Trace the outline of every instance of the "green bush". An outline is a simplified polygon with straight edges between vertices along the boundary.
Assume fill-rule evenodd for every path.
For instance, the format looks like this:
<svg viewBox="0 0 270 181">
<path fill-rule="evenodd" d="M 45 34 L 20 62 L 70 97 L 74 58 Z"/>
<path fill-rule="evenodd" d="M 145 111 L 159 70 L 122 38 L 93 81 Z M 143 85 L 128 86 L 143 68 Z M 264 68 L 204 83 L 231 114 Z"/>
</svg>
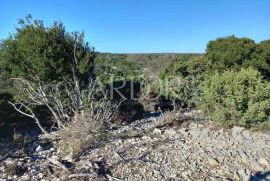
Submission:
<svg viewBox="0 0 270 181">
<path fill-rule="evenodd" d="M 44 83 L 57 83 L 64 80 L 69 80 L 73 75 L 72 70 L 75 59 L 74 51 L 78 60 L 78 67 L 75 72 L 84 87 L 87 82 L 90 74 L 93 74 L 95 53 L 93 48 L 89 46 L 87 42 L 85 42 L 83 33 L 73 32 L 66 32 L 64 25 L 60 22 L 55 22 L 50 26 L 45 26 L 41 20 L 33 20 L 30 14 L 26 18 L 19 20 L 16 30 L 8 37 L 0 42 L 0 121 L 0 125 L 4 125 L 0 134 L 16 123 L 16 125 L 30 120 L 18 115 L 8 101 L 14 102 L 15 96 L 19 95 L 19 90 L 17 90 L 15 84 L 7 84 L 10 78 L 23 78 L 31 83 L 33 79 L 38 77 Z M 42 110 L 38 111 L 38 114 L 44 114 L 49 118 L 48 110 L 43 107 Z M 39 105 L 34 108 L 40 109 Z M 45 116 L 41 116 L 43 121 Z"/>
<path fill-rule="evenodd" d="M 230 37 L 219 38 L 213 41 L 209 41 L 206 51 L 205 58 L 207 61 L 207 72 L 211 74 L 217 71 L 222 71 L 230 69 L 236 70 L 240 70 L 241 68 L 245 68 L 252 67 L 259 70 L 263 77 L 270 80 L 270 41 L 268 40 L 257 43 L 251 39 L 247 38 L 240 38 L 233 36 L 228 36 Z"/>
<path fill-rule="evenodd" d="M 29 76 L 38 76 L 43 81 L 49 82 L 62 80 L 65 79 L 69 79 L 72 75 L 72 67 L 74 59 L 74 50 L 75 48 L 77 58 L 80 63 L 78 75 L 81 80 L 88 81 L 89 69 L 92 69 L 95 55 L 94 49 L 85 42 L 83 33 L 73 32 L 66 32 L 64 25 L 60 22 L 54 22 L 54 24 L 50 26 L 45 26 L 41 20 L 33 20 L 30 14 L 25 19 L 21 19 L 15 33 L 12 33 L 8 38 L 4 39 L 1 43 L 0 55 L 1 75 L 4 74 L 5 78 L 16 77 L 20 77 L 29 78 Z M 76 42 L 76 48 L 74 46 Z"/>
<path fill-rule="evenodd" d="M 116 56 L 111 55 L 105 56 L 107 54 L 103 54 L 103 56 L 99 55 L 95 62 L 95 73 L 97 78 L 104 87 L 106 91 L 110 92 L 111 98 L 112 100 L 117 102 L 121 100 L 123 95 L 126 100 L 119 106 L 117 110 L 114 118 L 112 121 L 115 123 L 120 123 L 124 122 L 129 123 L 135 120 L 142 118 L 144 111 L 143 106 L 135 99 L 139 97 L 140 91 L 140 82 L 144 76 L 141 73 L 141 64 L 136 62 L 130 62 L 125 59 L 125 57 L 118 55 L 114 55 Z"/>
<path fill-rule="evenodd" d="M 256 43 L 252 40 L 248 38 L 238 38 L 234 36 L 228 36 L 230 37 L 221 38 L 217 38 L 219 39 L 213 41 L 209 41 L 206 51 L 206 56 L 209 61 L 210 68 L 212 69 L 219 70 L 223 70 L 227 68 L 233 68 L 240 67 L 247 61 L 251 60 L 252 53 L 254 52 L 256 45 Z"/>
<path fill-rule="evenodd" d="M 160 73 L 160 75 L 161 79 L 165 79 L 166 77 L 173 76 L 180 76 L 184 77 L 188 76 L 193 75 L 193 76 L 200 75 L 205 71 L 206 67 L 206 60 L 203 56 L 193 55 L 185 55 L 173 60 L 164 71 Z"/>
<path fill-rule="evenodd" d="M 252 59 L 255 61 L 251 61 L 246 64 L 247 65 L 251 65 L 249 66 L 255 67 L 259 70 L 266 79 L 270 79 L 270 40 L 266 40 L 259 43 L 256 48 L 254 53 L 252 55 Z"/>
<path fill-rule="evenodd" d="M 255 127 L 256 128 L 269 123 L 269 119 L 270 91 L 270 83 L 264 81 L 261 75 L 258 71 L 251 68 L 246 69 L 242 69 L 239 71 L 226 71 L 223 73 L 216 73 L 212 76 L 205 79 L 203 83 L 203 91 L 201 108 L 208 114 L 211 120 L 222 124 L 229 127 L 234 125 L 243 126 L 249 128 Z"/>
</svg>

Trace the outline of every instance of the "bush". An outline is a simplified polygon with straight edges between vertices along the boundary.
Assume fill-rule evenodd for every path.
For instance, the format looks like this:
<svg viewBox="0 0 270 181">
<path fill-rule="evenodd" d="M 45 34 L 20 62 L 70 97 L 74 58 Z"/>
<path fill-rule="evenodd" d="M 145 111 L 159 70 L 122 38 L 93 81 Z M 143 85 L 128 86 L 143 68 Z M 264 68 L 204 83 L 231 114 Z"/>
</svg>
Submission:
<svg viewBox="0 0 270 181">
<path fill-rule="evenodd" d="M 165 79 L 166 77 L 175 76 L 180 76 L 184 77 L 192 75 L 197 76 L 195 75 L 200 75 L 205 71 L 206 67 L 206 59 L 202 56 L 187 55 L 180 57 L 172 61 L 166 69 L 162 72 L 160 74 L 161 79 Z"/>
<path fill-rule="evenodd" d="M 140 93 L 140 82 L 143 77 L 140 72 L 140 64 L 136 62 L 129 62 L 121 57 L 117 57 L 112 56 L 111 58 L 107 57 L 99 57 L 95 62 L 95 73 L 97 77 L 101 84 L 105 86 L 105 89 L 111 93 L 111 99 L 118 102 L 124 97 L 125 101 L 121 104 L 116 112 L 116 115 L 113 120 L 114 123 L 129 123 L 135 120 L 143 118 L 144 108 L 136 99 Z"/>
<path fill-rule="evenodd" d="M 251 60 L 252 53 L 254 52 L 256 45 L 256 43 L 252 40 L 248 38 L 239 38 L 232 36 L 228 36 L 230 37 L 220 38 L 216 39 L 218 40 L 211 41 L 208 43 L 206 51 L 206 56 L 209 61 L 210 68 L 217 70 L 223 70 L 227 68 L 233 68 L 239 66 L 238 68 L 246 62 L 246 61 Z"/>
<path fill-rule="evenodd" d="M 90 147 L 94 147 L 98 144 L 100 144 L 100 140 L 102 139 L 103 133 L 102 131 L 104 124 L 103 120 L 95 120 L 90 114 L 89 116 L 90 113 L 83 114 L 85 115 L 80 114 L 76 116 L 73 121 L 69 123 L 66 127 L 59 131 L 60 141 L 58 147 L 59 147 L 60 155 L 63 156 L 76 156 L 83 152 L 86 149 Z"/>
<path fill-rule="evenodd" d="M 226 71 L 223 73 L 216 73 L 212 76 L 205 79 L 203 83 L 203 89 L 202 102 L 201 106 L 204 111 L 208 114 L 211 120 L 222 124 L 229 127 L 234 125 L 247 127 L 248 128 L 254 127 L 258 127 L 269 122 L 270 88 L 270 83 L 264 82 L 261 75 L 258 71 L 251 68 L 243 69 L 239 72 L 235 71 Z"/>
<path fill-rule="evenodd" d="M 38 77 L 43 84 L 56 84 L 63 81 L 69 81 L 73 76 L 74 63 L 76 62 L 76 76 L 79 81 L 81 86 L 85 86 L 87 84 L 89 76 L 93 74 L 95 53 L 93 48 L 86 42 L 85 43 L 83 33 L 73 32 L 70 33 L 66 31 L 64 25 L 60 22 L 55 22 L 50 26 L 45 26 L 41 20 L 33 20 L 30 14 L 26 18 L 19 20 L 19 24 L 13 34 L 12 32 L 9 37 L 0 42 L 0 124 L 5 123 L 5 131 L 11 126 L 11 122 L 18 124 L 22 122 L 26 122 L 30 119 L 22 119 L 14 112 L 14 108 L 7 102 L 16 102 L 16 98 L 21 90 L 15 89 L 15 86 L 6 88 L 8 86 L 4 85 L 10 78 L 20 78 L 25 80 L 32 85 L 32 80 L 37 77 Z M 37 116 L 50 111 L 44 107 L 39 111 L 39 103 L 37 104 L 32 104 L 31 108 L 36 109 L 35 113 Z M 3 92 L 2 85 L 6 86 Z M 49 113 L 46 117 L 51 116 Z M 0 133 L 3 133 L 2 128 Z M 27 91 L 21 91 L 25 93 Z"/>
<path fill-rule="evenodd" d="M 270 40 L 265 40 L 267 41 L 263 41 L 258 44 L 255 51 L 252 56 L 252 59 L 254 59 L 254 61 L 251 61 L 247 64 L 250 64 L 250 66 L 255 67 L 261 72 L 264 77 L 265 78 L 269 80 L 270 78 Z"/>
<path fill-rule="evenodd" d="M 269 79 L 270 77 L 270 52 L 269 54 L 270 46 L 270 41 L 268 40 L 257 43 L 251 39 L 247 38 L 240 38 L 233 36 L 222 38 L 218 38 L 217 40 L 211 41 L 208 43 L 206 51 L 205 58 L 207 61 L 207 73 L 215 73 L 215 71 L 222 71 L 230 69 L 239 70 L 242 68 L 252 67 L 259 70 L 264 77 L 264 78 Z"/>
<path fill-rule="evenodd" d="M 77 74 L 81 80 L 88 80 L 89 73 L 88 71 L 90 66 L 92 68 L 95 55 L 93 48 L 86 42 L 84 40 L 84 34 L 76 32 L 71 32 L 73 33 L 66 32 L 64 25 L 60 22 L 54 22 L 54 24 L 50 26 L 45 26 L 41 20 L 33 20 L 30 14 L 24 19 L 20 20 L 15 32 L 1 42 L 0 64 L 2 71 L 8 79 L 10 77 L 17 77 L 21 76 L 27 78 L 30 76 L 38 76 L 43 81 L 50 82 L 58 80 L 69 79 L 72 74 L 72 68 L 74 60 L 74 52 L 76 52 L 77 59 L 81 62 Z M 76 42 L 76 47 L 73 46 Z"/>
</svg>

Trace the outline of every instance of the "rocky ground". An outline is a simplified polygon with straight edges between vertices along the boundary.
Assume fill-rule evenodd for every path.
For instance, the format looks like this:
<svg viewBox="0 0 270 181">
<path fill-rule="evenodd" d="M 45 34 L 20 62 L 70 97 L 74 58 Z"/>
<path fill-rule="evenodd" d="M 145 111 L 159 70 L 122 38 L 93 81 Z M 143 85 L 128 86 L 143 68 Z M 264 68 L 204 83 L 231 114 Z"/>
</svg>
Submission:
<svg viewBox="0 0 270 181">
<path fill-rule="evenodd" d="M 270 180 L 270 133 L 252 132 L 243 128 L 237 127 L 227 130 L 213 126 L 208 122 L 199 122 L 193 121 L 185 124 L 166 126 L 158 126 L 152 127 L 146 131 L 143 125 L 155 125 L 154 122 L 161 119 L 151 119 L 121 128 L 113 132 L 126 133 L 126 136 L 112 140 L 106 144 L 97 148 L 88 150 L 79 157 L 73 160 L 66 158 L 60 158 L 56 146 L 58 140 L 50 141 L 44 138 L 30 141 L 11 153 L 8 152 L 12 149 L 2 144 L 0 156 L 0 180 L 107 180 L 195 180 L 248 180 L 252 181 L 259 180 Z"/>
</svg>

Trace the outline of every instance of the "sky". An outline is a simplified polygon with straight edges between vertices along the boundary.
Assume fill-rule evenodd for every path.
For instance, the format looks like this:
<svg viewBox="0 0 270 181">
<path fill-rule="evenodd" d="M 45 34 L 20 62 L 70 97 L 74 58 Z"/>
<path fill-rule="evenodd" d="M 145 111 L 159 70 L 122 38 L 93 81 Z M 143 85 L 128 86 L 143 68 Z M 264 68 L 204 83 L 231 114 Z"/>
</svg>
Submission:
<svg viewBox="0 0 270 181">
<path fill-rule="evenodd" d="M 14 31 L 18 20 L 28 14 L 32 14 L 33 18 L 42 19 L 46 25 L 50 25 L 55 20 L 61 20 L 69 31 L 84 31 L 86 39 L 98 52 L 125 53 L 204 53 L 208 41 L 221 37 L 233 35 L 240 37 L 248 37 L 253 39 L 257 42 L 268 39 L 270 39 L 270 0 L 0 0 L 0 40 L 5 38 Z"/>
</svg>

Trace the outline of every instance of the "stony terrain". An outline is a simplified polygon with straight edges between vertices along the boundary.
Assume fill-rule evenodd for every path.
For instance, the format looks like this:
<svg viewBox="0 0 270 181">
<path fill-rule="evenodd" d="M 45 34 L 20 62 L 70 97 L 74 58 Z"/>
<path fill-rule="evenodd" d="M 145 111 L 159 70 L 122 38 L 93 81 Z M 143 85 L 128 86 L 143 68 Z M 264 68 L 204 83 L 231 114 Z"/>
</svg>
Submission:
<svg viewBox="0 0 270 181">
<path fill-rule="evenodd" d="M 120 138 L 112 140 L 108 143 L 98 148 L 89 150 L 79 157 L 73 160 L 66 158 L 60 158 L 57 153 L 57 140 L 49 142 L 43 139 L 25 146 L 23 150 L 17 150 L 18 157 L 15 153 L 9 154 L 0 153 L 0 180 L 90 180 L 183 180 L 249 180 L 253 181 L 258 180 L 270 180 L 270 133 L 254 132 L 238 127 L 227 130 L 213 126 L 208 122 L 193 122 L 176 126 L 165 126 L 154 128 L 140 134 L 133 134 Z M 131 125 L 116 131 L 131 133 Z M 146 123 L 139 123 L 142 125 L 150 124 L 158 119 L 152 119 Z"/>
</svg>

